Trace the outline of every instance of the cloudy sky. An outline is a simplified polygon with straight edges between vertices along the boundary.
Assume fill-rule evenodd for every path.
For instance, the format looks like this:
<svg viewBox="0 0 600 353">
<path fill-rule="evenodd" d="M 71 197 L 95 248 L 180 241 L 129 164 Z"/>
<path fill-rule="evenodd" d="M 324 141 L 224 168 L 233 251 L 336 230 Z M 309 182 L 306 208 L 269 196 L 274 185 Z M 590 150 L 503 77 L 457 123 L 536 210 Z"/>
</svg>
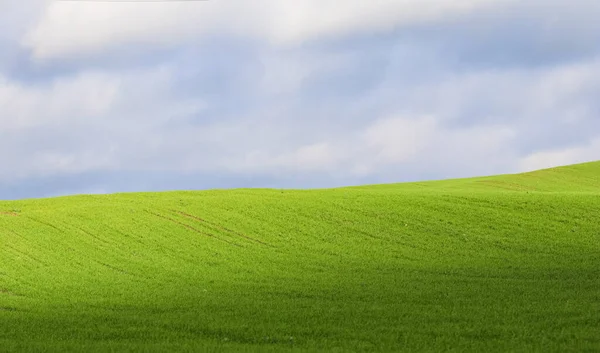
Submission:
<svg viewBox="0 0 600 353">
<path fill-rule="evenodd" d="M 600 159 L 600 1 L 594 0 L 217 0 L 201 2 L 134 3 L 28 0 L 0 0 L 0 199 L 125 191 L 251 187 L 304 188 L 433 179 L 516 172 Z"/>
</svg>

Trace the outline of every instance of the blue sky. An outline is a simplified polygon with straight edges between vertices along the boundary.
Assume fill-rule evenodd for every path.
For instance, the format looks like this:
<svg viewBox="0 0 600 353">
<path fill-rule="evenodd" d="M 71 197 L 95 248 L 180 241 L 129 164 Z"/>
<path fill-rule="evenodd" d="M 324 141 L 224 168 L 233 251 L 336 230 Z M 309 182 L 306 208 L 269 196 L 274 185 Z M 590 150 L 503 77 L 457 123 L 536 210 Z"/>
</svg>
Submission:
<svg viewBox="0 0 600 353">
<path fill-rule="evenodd" d="M 600 13 L 600 3 L 594 0 L 457 0 L 453 1 L 431 0 L 293 0 L 219 0 L 191 3 L 100 3 L 0 0 L 0 199 L 127 191 L 253 187 L 303 188 L 447 178 L 523 171 L 600 159 Z"/>
</svg>

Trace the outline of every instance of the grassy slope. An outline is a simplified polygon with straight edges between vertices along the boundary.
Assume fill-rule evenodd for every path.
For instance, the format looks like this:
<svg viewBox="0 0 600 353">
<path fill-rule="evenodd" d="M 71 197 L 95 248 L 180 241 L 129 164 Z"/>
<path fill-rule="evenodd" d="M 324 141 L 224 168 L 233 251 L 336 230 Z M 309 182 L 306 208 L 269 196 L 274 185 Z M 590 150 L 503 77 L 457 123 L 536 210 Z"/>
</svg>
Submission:
<svg viewBox="0 0 600 353">
<path fill-rule="evenodd" d="M 0 321 L 0 350 L 127 350 L 132 351 L 177 350 L 314 351 L 466 350 L 519 351 L 600 351 L 600 162 L 524 174 L 435 182 L 305 191 L 243 190 L 85 196 L 0 203 Z"/>
</svg>

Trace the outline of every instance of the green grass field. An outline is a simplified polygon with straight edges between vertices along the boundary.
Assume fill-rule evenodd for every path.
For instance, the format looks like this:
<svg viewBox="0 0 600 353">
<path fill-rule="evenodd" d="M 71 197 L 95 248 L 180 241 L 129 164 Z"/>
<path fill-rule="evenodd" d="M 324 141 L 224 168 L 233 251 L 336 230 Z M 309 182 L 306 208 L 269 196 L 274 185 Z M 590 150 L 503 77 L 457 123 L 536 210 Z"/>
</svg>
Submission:
<svg viewBox="0 0 600 353">
<path fill-rule="evenodd" d="M 600 161 L 524 174 L 456 180 L 305 191 L 275 190 L 237 190 L 124 194 L 0 202 L 0 351 L 241 351 L 245 352 L 446 351 L 600 352 Z"/>
</svg>

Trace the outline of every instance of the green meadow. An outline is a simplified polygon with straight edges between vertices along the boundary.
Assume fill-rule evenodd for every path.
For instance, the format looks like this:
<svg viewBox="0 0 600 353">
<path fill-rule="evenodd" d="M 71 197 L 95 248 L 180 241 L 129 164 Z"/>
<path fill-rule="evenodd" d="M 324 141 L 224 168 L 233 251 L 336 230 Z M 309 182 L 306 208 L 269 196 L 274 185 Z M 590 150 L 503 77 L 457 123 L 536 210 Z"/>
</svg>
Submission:
<svg viewBox="0 0 600 353">
<path fill-rule="evenodd" d="M 600 352 L 600 161 L 516 175 L 318 190 L 282 190 L 250 189 L 81 196 L 0 202 L 0 351 L 55 352 L 161 351 L 256 352 L 387 352 L 403 351 L 592 352 Z"/>
</svg>

